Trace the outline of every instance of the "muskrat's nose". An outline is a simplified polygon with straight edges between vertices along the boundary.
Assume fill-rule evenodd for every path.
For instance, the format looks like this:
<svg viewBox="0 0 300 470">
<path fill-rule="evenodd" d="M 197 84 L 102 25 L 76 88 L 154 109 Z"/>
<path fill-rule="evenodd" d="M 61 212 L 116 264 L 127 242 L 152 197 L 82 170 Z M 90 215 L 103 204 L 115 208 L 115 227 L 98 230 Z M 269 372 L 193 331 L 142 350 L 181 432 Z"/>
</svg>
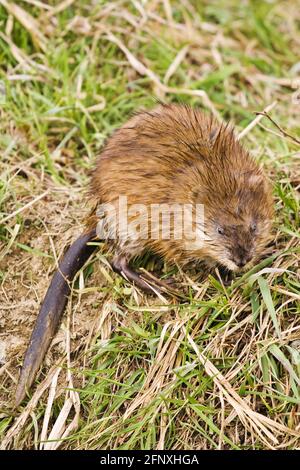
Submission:
<svg viewBox="0 0 300 470">
<path fill-rule="evenodd" d="M 246 259 L 243 258 L 243 259 L 238 260 L 236 263 L 239 268 L 240 268 L 244 267 L 247 263 Z"/>
<path fill-rule="evenodd" d="M 240 268 L 244 267 L 252 258 L 252 256 L 250 255 L 246 255 L 244 256 L 239 258 L 235 260 L 236 265 Z"/>
</svg>

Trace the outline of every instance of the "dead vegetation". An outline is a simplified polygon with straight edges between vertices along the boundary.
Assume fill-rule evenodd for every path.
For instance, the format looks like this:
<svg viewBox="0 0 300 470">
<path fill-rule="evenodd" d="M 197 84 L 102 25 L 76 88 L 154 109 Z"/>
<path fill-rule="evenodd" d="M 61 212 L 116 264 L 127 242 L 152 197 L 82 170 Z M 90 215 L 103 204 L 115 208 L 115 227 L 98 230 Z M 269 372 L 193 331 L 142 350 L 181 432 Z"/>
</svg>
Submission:
<svg viewBox="0 0 300 470">
<path fill-rule="evenodd" d="M 300 448 L 300 424 L 299 217 L 299 77 L 300 14 L 296 2 L 228 2 L 152 0 L 146 1 L 50 1 L 26 0 L 15 2 L 0 0 L 0 80 L 1 216 L 0 395 L 0 448 L 83 449 L 269 449 Z M 163 267 L 164 275 L 175 275 L 179 286 L 188 293 L 189 302 L 145 296 L 112 272 L 109 265 L 109 254 L 100 249 L 77 276 L 63 322 L 27 402 L 18 411 L 12 408 L 15 387 L 22 358 L 41 302 L 58 259 L 70 241 L 78 235 L 88 207 L 84 197 L 90 168 L 106 137 L 135 110 L 153 105 L 154 97 L 169 101 L 184 101 L 204 108 L 221 119 L 233 121 L 255 157 L 263 163 L 274 185 L 276 208 L 273 254 L 226 289 L 217 277 L 199 277 L 199 273 L 174 271 L 168 266 Z M 157 260 L 148 259 L 145 267 L 150 270 L 156 267 Z M 259 114 L 265 110 L 273 121 Z"/>
</svg>

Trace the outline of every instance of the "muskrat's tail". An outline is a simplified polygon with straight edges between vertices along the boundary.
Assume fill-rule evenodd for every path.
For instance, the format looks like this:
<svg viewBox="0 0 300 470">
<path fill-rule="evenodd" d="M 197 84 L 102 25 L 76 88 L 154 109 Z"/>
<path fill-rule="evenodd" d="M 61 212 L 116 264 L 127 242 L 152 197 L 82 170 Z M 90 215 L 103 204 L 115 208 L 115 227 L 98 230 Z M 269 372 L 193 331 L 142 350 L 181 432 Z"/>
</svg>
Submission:
<svg viewBox="0 0 300 470">
<path fill-rule="evenodd" d="M 47 351 L 52 339 L 56 332 L 70 293 L 70 284 L 78 270 L 82 267 L 95 249 L 97 245 L 87 245 L 88 242 L 96 238 L 96 229 L 90 229 L 90 231 L 81 235 L 70 247 L 65 254 L 59 264 L 59 268 L 54 275 L 43 302 L 33 331 L 30 340 L 25 356 L 15 396 L 15 406 L 18 406 L 24 399 L 27 391 L 31 386 Z"/>
</svg>

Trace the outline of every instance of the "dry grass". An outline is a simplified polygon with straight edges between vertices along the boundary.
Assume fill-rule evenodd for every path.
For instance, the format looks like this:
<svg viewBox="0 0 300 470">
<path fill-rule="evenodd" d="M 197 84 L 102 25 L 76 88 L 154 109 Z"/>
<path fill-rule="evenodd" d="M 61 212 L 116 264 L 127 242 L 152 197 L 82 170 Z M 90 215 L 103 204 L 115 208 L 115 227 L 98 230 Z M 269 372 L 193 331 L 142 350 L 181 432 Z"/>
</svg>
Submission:
<svg viewBox="0 0 300 470">
<path fill-rule="evenodd" d="M 232 1 L 223 2 L 151 0 L 147 1 L 51 1 L 25 0 L 18 2 L 0 1 L 0 45 L 1 65 L 0 102 L 1 124 L 1 204 L 0 411 L 1 448 L 85 449 L 279 449 L 300 447 L 300 373 L 299 190 L 300 186 L 299 149 L 300 66 L 298 61 L 300 14 L 296 2 Z M 89 170 L 106 137 L 136 109 L 152 107 L 154 97 L 170 101 L 181 100 L 207 109 L 219 118 L 234 122 L 243 140 L 273 180 L 276 205 L 273 254 L 226 289 L 218 278 L 162 267 L 165 275 L 174 275 L 188 298 L 182 301 L 144 296 L 110 270 L 108 253 L 99 250 L 77 277 L 66 314 L 29 399 L 19 410 L 12 410 L 14 391 L 22 358 L 42 299 L 57 261 L 67 244 L 80 233 L 83 219 L 88 210 L 84 196 Z M 157 260 L 145 260 L 147 269 L 157 268 Z M 275 123 L 256 113 L 265 110 Z"/>
</svg>

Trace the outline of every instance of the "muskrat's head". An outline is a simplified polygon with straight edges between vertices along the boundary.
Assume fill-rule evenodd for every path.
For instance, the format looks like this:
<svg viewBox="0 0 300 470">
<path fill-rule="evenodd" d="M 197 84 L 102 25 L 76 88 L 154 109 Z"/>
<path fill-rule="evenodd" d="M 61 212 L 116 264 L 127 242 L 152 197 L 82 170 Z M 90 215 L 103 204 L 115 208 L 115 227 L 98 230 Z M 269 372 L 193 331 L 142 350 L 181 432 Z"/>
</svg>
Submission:
<svg viewBox="0 0 300 470">
<path fill-rule="evenodd" d="M 239 177 L 234 186 L 234 190 L 230 192 L 229 186 L 224 192 L 220 191 L 215 199 L 211 198 L 207 205 L 207 211 L 204 203 L 205 220 L 204 224 L 206 238 L 204 245 L 210 259 L 232 271 L 244 270 L 255 264 L 261 257 L 269 240 L 273 214 L 273 202 L 270 187 L 262 172 L 257 171 L 254 175 Z"/>
</svg>

